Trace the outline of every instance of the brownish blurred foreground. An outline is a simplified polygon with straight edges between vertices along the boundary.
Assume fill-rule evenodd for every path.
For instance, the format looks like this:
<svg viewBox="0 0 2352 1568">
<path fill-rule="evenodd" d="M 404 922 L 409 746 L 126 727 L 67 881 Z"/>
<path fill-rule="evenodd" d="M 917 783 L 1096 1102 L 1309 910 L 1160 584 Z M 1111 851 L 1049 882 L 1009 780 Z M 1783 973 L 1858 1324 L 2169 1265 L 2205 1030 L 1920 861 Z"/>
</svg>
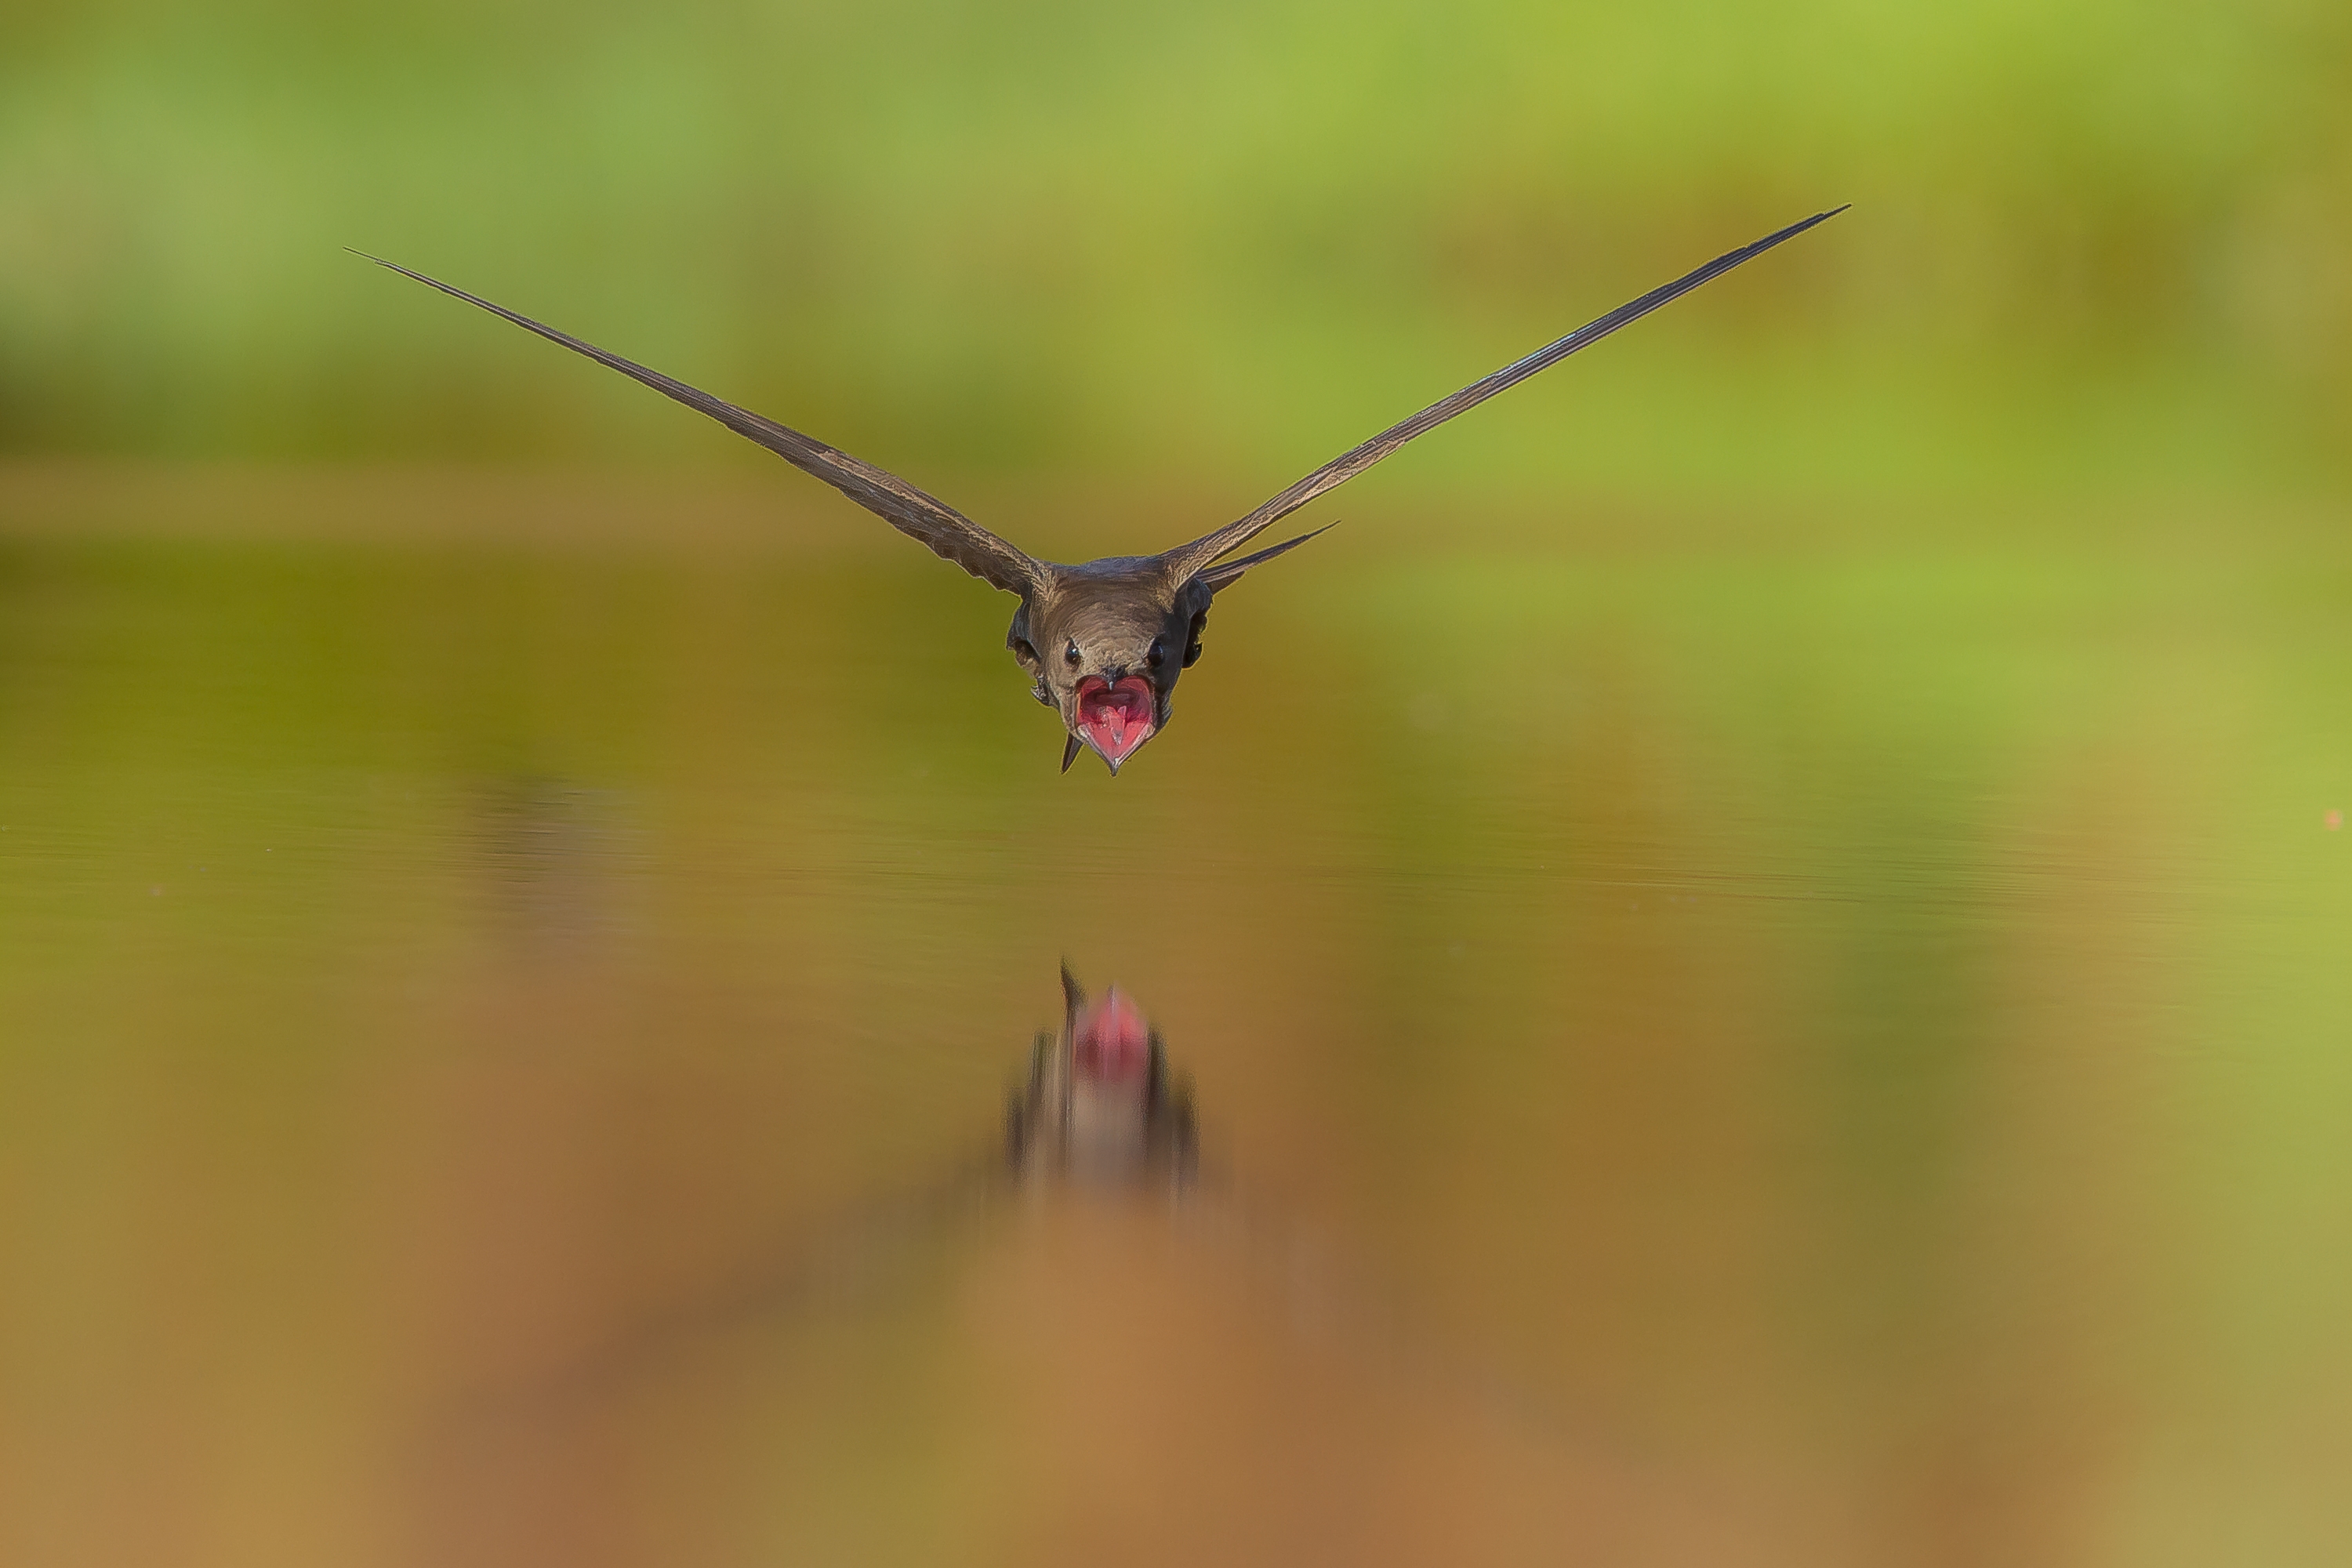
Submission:
<svg viewBox="0 0 2352 1568">
<path fill-rule="evenodd" d="M 0 489 L 0 1562 L 51 1565 L 1206 1562 L 2319 1565 L 2352 1552 L 2352 1239 L 2347 836 L 2325 826 L 2352 797 L 2344 558 L 2242 518 L 2154 519 L 2130 554 L 2095 544 L 2109 522 L 1949 545 L 1908 512 L 1798 520 L 1766 549 L 1751 519 L 1668 517 L 1640 537 L 1570 509 L 1507 550 L 1460 525 L 1442 552 L 1375 513 L 1222 603 L 1175 724 L 1119 778 L 1054 772 L 1059 740 L 998 647 L 1006 605 L 845 510 L 431 476 L 253 488 L 47 472 Z M 1121 1194 L 985 1180 L 1064 959 L 1139 999 L 1198 1107 L 1201 1180 Z"/>
</svg>

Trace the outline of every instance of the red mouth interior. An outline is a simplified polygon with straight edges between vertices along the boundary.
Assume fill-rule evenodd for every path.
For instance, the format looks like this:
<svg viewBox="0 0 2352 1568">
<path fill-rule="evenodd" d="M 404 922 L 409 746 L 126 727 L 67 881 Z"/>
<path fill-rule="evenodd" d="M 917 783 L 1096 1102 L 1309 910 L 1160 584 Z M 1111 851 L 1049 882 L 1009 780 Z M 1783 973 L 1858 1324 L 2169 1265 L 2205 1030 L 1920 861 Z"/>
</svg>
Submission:
<svg viewBox="0 0 2352 1568">
<path fill-rule="evenodd" d="M 1140 677 L 1128 676 L 1113 686 L 1091 676 L 1081 683 L 1076 701 L 1079 730 L 1095 750 L 1115 767 L 1146 741 L 1154 730 L 1154 700 L 1150 684 Z"/>
<path fill-rule="evenodd" d="M 1140 1074 L 1149 1058 L 1150 1032 L 1147 1020 L 1134 1003 L 1115 986 L 1079 1016 L 1073 1032 L 1073 1056 L 1080 1075 L 1097 1080 L 1122 1080 Z"/>
</svg>

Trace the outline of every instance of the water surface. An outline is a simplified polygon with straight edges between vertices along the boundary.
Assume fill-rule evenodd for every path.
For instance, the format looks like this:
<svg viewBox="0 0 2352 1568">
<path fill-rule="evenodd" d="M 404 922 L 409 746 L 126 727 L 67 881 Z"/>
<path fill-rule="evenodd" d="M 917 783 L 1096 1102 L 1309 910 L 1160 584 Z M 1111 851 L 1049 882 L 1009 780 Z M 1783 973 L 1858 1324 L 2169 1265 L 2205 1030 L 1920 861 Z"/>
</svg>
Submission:
<svg viewBox="0 0 2352 1568">
<path fill-rule="evenodd" d="M 384 493 L 321 479 L 285 527 L 162 481 L 75 515 L 72 485 L 10 489 L 0 544 L 0 1559 L 28 1564 L 980 1563 L 2324 1563 L 2352 1551 L 2352 637 L 2345 563 L 2213 523 L 2128 549 L 2087 531 L 1948 545 L 1891 507 L 1767 548 L 1634 547 L 1577 531 L 1432 544 L 1372 518 L 1222 601 L 1171 726 L 1114 782 L 1089 761 L 1058 776 L 1059 735 L 1000 648 L 1008 603 L 819 501 L 762 531 L 562 527 L 576 495 L 486 479 Z M 1157 1034 L 1165 1089 L 1189 1108 L 1188 1156 L 1009 1168 L 1005 1106 L 1063 1019 L 1063 963 L 1098 997 L 1114 982 Z"/>
</svg>

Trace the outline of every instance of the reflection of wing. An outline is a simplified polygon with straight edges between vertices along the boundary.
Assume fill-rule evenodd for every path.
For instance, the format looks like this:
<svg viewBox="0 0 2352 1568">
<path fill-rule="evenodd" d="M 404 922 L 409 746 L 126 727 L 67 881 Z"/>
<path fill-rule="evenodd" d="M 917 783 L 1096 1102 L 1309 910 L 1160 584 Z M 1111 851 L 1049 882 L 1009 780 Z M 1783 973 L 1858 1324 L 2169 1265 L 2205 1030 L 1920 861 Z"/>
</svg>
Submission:
<svg viewBox="0 0 2352 1568">
<path fill-rule="evenodd" d="M 809 1317 L 860 1311 L 941 1276 L 1017 1194 L 1160 1194 L 1186 1201 L 1136 1204 L 1130 1211 L 1145 1223 L 1177 1223 L 1197 1248 L 1194 1264 L 1235 1272 L 1268 1295 L 1270 1313 L 1292 1332 L 1339 1347 L 1366 1371 L 1469 1393 L 1521 1426 L 1560 1434 L 1569 1424 L 1524 1380 L 1451 1347 L 1454 1338 L 1404 1305 L 1404 1295 L 1377 1279 L 1298 1217 L 1213 1179 L 1202 1187 L 1191 1094 L 1152 1032 L 1140 1069 L 1114 1075 L 1132 1114 L 1122 1119 L 1087 1102 L 1090 1083 L 1100 1083 L 1106 1038 L 1137 1016 L 1115 987 L 1093 1004 L 1065 968 L 1063 1030 L 1035 1037 L 1026 1085 L 1011 1093 L 1002 1154 L 966 1161 L 937 1181 L 856 1206 L 747 1260 L 724 1282 L 698 1299 L 642 1317 L 547 1376 L 476 1392 L 450 1411 L 439 1436 L 465 1441 L 569 1419 L 621 1395 L 714 1338 Z"/>
<path fill-rule="evenodd" d="M 1572 1439 L 1621 1447 L 1623 1435 L 1598 1430 L 1589 1415 L 1565 1405 L 1558 1394 L 1426 1310 L 1427 1292 L 1408 1291 L 1394 1276 L 1371 1267 L 1347 1238 L 1265 1197 L 1217 1182 L 1186 1213 L 1187 1230 L 1201 1243 L 1225 1255 L 1265 1294 L 1269 1316 L 1278 1316 L 1291 1335 L 1339 1353 L 1345 1361 L 1388 1382 L 1465 1398 L 1517 1428 L 1551 1440 Z"/>
<path fill-rule="evenodd" d="M 699 1341 L 751 1324 L 786 1319 L 888 1295 L 939 1266 L 1016 1190 L 1039 1186 L 1184 1193 L 1195 1176 L 1197 1142 L 1189 1088 L 1169 1069 L 1161 1040 L 1152 1033 L 1140 1074 L 1124 1084 L 1108 1116 L 1076 1058 L 1090 1017 L 1085 992 L 1064 969 L 1065 1023 L 1058 1036 L 1040 1031 L 1034 1039 L 1026 1083 L 1009 1097 L 1002 1152 L 956 1164 L 931 1184 L 885 1194 L 746 1259 L 724 1282 L 697 1299 L 641 1317 L 547 1377 L 502 1389 L 483 1391 L 466 1402 L 466 1418 L 530 1419 L 609 1394 Z"/>
<path fill-rule="evenodd" d="M 893 1298 L 960 1254 L 959 1243 L 973 1235 L 1009 1187 L 1001 1160 L 967 1163 L 930 1186 L 887 1194 L 770 1246 L 701 1296 L 640 1316 L 547 1373 L 471 1388 L 441 1412 L 439 1437 L 538 1426 L 622 1395 L 641 1380 L 657 1377 L 695 1347 L 733 1331 Z"/>
<path fill-rule="evenodd" d="M 1038 584 L 1043 571 L 1036 561 L 938 500 L 893 475 L 805 435 L 446 283 L 379 258 L 366 258 L 495 314 L 624 374 L 715 419 L 826 483 L 946 559 L 1001 590 L 1025 595 Z"/>
<path fill-rule="evenodd" d="M 1168 554 L 1182 565 L 1178 577 L 1188 577 L 1239 546 L 1268 526 L 1381 460 L 1407 442 L 1759 255 L 1845 210 L 1842 207 L 1817 215 L 1720 257 L 1692 272 L 1611 311 L 1549 345 L 1436 402 L 1311 472 L 1241 519 Z"/>
</svg>

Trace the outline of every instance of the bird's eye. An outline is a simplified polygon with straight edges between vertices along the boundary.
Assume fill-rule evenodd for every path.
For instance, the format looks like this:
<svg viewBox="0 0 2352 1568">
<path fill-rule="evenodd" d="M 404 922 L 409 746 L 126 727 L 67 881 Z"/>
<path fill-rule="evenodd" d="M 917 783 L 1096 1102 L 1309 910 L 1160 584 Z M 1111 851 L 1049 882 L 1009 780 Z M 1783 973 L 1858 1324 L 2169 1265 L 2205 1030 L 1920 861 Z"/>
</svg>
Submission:
<svg viewBox="0 0 2352 1568">
<path fill-rule="evenodd" d="M 1149 667 L 1157 669 L 1164 663 L 1164 648 L 1161 639 L 1155 637 L 1147 649 L 1146 661 Z"/>
<path fill-rule="evenodd" d="M 1074 637 L 1067 641 L 1064 654 L 1066 662 L 1074 668 L 1082 662 L 1082 654 Z"/>
</svg>

